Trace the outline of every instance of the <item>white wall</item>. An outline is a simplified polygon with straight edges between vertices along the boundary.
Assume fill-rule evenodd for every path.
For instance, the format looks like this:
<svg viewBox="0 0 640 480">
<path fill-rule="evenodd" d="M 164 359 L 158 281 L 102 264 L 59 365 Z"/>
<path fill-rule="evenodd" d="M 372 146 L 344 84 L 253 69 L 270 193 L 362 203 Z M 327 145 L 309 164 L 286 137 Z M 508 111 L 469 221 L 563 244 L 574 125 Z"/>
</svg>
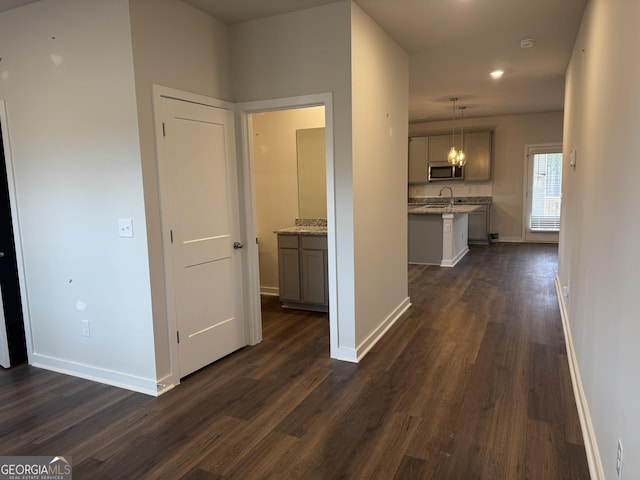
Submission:
<svg viewBox="0 0 640 480">
<path fill-rule="evenodd" d="M 301 129 L 324 127 L 325 121 L 324 107 L 309 107 L 305 108 L 260 113 L 252 115 L 253 151 L 253 163 L 255 187 L 257 230 L 259 241 L 259 263 L 261 292 L 266 293 L 277 293 L 279 284 L 278 265 L 277 237 L 273 232 L 278 229 L 291 226 L 299 216 L 296 135 L 296 130 Z"/>
<path fill-rule="evenodd" d="M 498 232 L 502 241 L 523 241 L 523 183 L 525 164 L 525 144 L 562 143 L 563 125 L 563 112 L 543 113 L 473 118 L 465 118 L 464 130 L 494 129 L 494 161 L 492 167 L 492 182 L 453 182 L 454 196 L 493 196 L 493 201 L 490 214 L 491 232 Z M 451 131 L 451 121 L 416 123 L 409 125 L 409 135 L 423 135 L 433 133 L 447 133 Z M 408 195 L 412 197 L 427 196 L 437 196 L 441 186 L 428 185 L 410 185 Z"/>
<path fill-rule="evenodd" d="M 383 323 L 393 302 L 399 303 L 398 291 L 406 288 L 406 222 L 404 228 L 398 224 L 406 221 L 406 115 L 402 118 L 403 103 L 397 104 L 390 98 L 401 98 L 406 90 L 406 72 L 386 72 L 385 69 L 408 68 L 398 57 L 402 54 L 372 21 L 365 27 L 364 13 L 354 6 L 354 68 L 368 69 L 352 79 L 352 2 L 342 1 L 328 5 L 231 26 L 232 65 L 235 101 L 251 101 L 332 92 L 333 99 L 334 212 L 328 212 L 329 234 L 334 229 L 336 265 L 337 298 L 331 298 L 332 356 L 355 360 L 363 337 Z M 376 274 L 387 279 L 374 280 L 370 285 L 375 288 L 368 292 L 360 291 L 356 300 L 356 282 L 367 281 L 364 277 L 373 267 L 365 267 L 362 255 L 356 259 L 357 250 L 368 251 L 366 241 L 371 241 L 374 235 L 383 237 L 372 241 L 375 246 L 395 249 L 383 265 L 392 265 L 391 276 L 385 277 L 379 269 Z M 366 114 L 376 114 L 368 125 L 385 137 L 376 144 L 382 148 L 369 160 L 372 167 L 383 169 L 379 173 L 364 169 L 365 149 L 361 130 L 354 130 L 354 120 L 367 121 Z M 374 227 L 366 195 L 377 207 L 381 174 L 389 170 L 388 162 L 398 161 L 398 171 L 389 176 L 384 189 L 389 191 L 389 203 L 379 210 L 376 224 L 401 229 L 401 233 L 382 233 Z M 373 84 L 363 92 L 352 97 L 352 88 L 365 86 L 365 80 Z M 392 217 L 399 210 L 396 188 L 402 188 L 402 214 Z M 400 149 L 394 139 L 403 137 L 405 154 L 399 159 Z M 380 92 L 383 87 L 390 89 L 380 98 L 370 96 L 371 92 Z M 367 38 L 383 50 L 374 50 L 366 48 Z M 397 278 L 397 270 L 404 268 L 403 279 Z M 361 111 L 365 99 L 372 105 Z M 365 319 L 366 314 L 375 309 L 374 315 Z M 369 130 L 366 137 L 369 141 L 373 135 Z M 389 291 L 381 287 L 385 281 Z M 402 267 L 393 263 L 402 260 Z M 381 292 L 384 299 L 375 299 Z M 367 258 L 367 263 L 379 260 Z M 375 255 L 383 254 L 376 249 Z"/>
<path fill-rule="evenodd" d="M 408 56 L 368 15 L 352 2 L 351 16 L 352 34 L 352 84 L 353 106 L 352 132 L 353 138 L 353 185 L 356 323 L 356 346 L 359 357 L 376 341 L 388 324 L 408 302 L 407 271 L 408 257 L 406 199 L 408 144 Z"/>
<path fill-rule="evenodd" d="M 586 9 L 567 73 L 565 112 L 564 154 L 567 159 L 572 147 L 577 148 L 577 164 L 574 171 L 565 162 L 563 174 L 563 206 L 560 236 L 558 282 L 570 291 L 565 304 L 586 404 L 590 413 L 592 432 L 596 441 L 606 478 L 617 478 L 615 467 L 617 442 L 621 438 L 624 449 L 623 479 L 640 478 L 640 424 L 638 368 L 640 361 L 637 289 L 640 257 L 637 253 L 640 224 L 637 212 L 640 140 L 635 130 L 640 123 L 640 64 L 637 52 L 639 37 L 636 23 L 640 15 L 640 2 L 621 0 L 591 0 Z"/>
<path fill-rule="evenodd" d="M 339 298 L 331 298 L 332 321 L 337 323 L 332 341 L 332 355 L 353 353 L 355 342 L 354 320 L 355 316 L 354 294 L 353 209 L 351 154 L 351 102 L 350 27 L 350 2 L 343 1 L 324 6 L 247 22 L 230 26 L 234 96 L 237 102 L 289 97 L 331 92 L 333 96 L 333 111 L 335 204 L 340 207 L 328 213 L 328 222 L 335 214 L 336 261 Z"/>
<path fill-rule="evenodd" d="M 157 377 L 161 381 L 171 374 L 162 250 L 162 239 L 158 190 L 152 99 L 152 83 L 225 100 L 231 100 L 231 89 L 228 35 L 228 28 L 216 19 L 180 1 L 174 0 L 130 0 L 131 27 L 141 153 L 149 252 L 151 289 L 153 302 L 154 330 Z"/>
<path fill-rule="evenodd" d="M 0 14 L 0 44 L 2 48 L 0 67 L 0 97 L 6 101 L 24 259 L 29 326 L 34 351 L 29 356 L 33 364 L 150 392 L 155 392 L 155 369 L 147 246 L 128 8 L 127 0 L 44 0 Z M 134 239 L 118 237 L 118 218 L 133 218 Z M 90 321 L 91 337 L 81 336 L 82 319 Z"/>
</svg>

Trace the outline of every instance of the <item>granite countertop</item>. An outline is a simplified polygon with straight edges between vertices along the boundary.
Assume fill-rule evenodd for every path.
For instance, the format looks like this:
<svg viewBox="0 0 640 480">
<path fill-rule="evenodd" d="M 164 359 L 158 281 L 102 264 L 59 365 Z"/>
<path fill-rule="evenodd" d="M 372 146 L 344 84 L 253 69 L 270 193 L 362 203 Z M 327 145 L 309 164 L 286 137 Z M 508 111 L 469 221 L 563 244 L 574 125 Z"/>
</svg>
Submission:
<svg viewBox="0 0 640 480">
<path fill-rule="evenodd" d="M 447 205 L 432 205 L 416 206 L 408 210 L 408 214 L 435 214 L 440 215 L 448 213 L 459 214 L 472 212 L 480 208 L 480 205 L 474 205 L 454 204 L 453 208 L 451 208 Z"/>
<path fill-rule="evenodd" d="M 410 197 L 408 203 L 410 206 L 431 205 L 442 205 L 446 206 L 449 202 L 449 195 L 444 196 L 428 197 Z M 490 205 L 492 202 L 492 197 L 488 196 L 482 196 L 478 197 L 454 197 L 454 205 Z"/>
<path fill-rule="evenodd" d="M 327 236 L 327 219 L 317 218 L 297 218 L 294 225 L 273 231 L 275 234 L 284 235 L 306 235 Z"/>
</svg>

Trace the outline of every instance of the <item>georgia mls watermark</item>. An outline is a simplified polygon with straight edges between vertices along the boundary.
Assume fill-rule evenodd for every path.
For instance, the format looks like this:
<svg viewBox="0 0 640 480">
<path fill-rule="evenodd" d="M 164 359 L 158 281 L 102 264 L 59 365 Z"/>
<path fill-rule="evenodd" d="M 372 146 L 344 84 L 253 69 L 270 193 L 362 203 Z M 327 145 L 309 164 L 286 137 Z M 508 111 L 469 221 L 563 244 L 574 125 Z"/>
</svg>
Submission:
<svg viewBox="0 0 640 480">
<path fill-rule="evenodd" d="M 0 480 L 72 480 L 72 457 L 68 456 L 0 456 Z"/>
</svg>

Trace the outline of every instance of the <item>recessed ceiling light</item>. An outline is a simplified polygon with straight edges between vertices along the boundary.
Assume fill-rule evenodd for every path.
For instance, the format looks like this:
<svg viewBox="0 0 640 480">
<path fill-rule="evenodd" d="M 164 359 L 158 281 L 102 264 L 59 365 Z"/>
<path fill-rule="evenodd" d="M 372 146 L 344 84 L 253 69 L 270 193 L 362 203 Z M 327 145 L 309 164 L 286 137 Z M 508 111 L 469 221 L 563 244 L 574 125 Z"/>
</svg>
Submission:
<svg viewBox="0 0 640 480">
<path fill-rule="evenodd" d="M 492 78 L 497 79 L 501 78 L 504 73 L 504 71 L 502 70 L 496 70 L 492 72 L 491 73 Z"/>
</svg>

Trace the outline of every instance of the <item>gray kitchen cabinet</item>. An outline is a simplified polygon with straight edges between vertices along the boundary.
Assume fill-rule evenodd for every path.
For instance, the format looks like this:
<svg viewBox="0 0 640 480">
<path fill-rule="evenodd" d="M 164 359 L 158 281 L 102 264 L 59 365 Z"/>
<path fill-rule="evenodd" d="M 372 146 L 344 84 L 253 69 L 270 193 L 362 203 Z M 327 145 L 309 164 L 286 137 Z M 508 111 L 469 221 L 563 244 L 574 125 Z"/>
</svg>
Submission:
<svg viewBox="0 0 640 480">
<path fill-rule="evenodd" d="M 463 150 L 466 156 L 467 162 L 464 168 L 464 181 L 491 181 L 492 131 L 486 131 L 477 131 L 465 132 L 463 138 Z M 428 137 L 412 137 L 409 148 L 410 154 L 409 183 L 423 183 L 427 179 L 412 180 L 412 178 L 418 179 L 418 173 L 421 167 L 419 163 L 420 155 L 425 145 L 428 150 L 428 163 L 440 163 L 447 162 L 448 154 L 453 144 L 460 149 L 460 131 L 455 134 L 455 142 L 452 142 L 452 134 L 432 135 Z M 415 178 L 411 175 L 415 171 Z M 427 175 L 425 166 L 425 176 Z"/>
<path fill-rule="evenodd" d="M 490 205 L 482 205 L 475 211 L 469 213 L 468 220 L 468 244 L 488 244 L 489 220 L 489 213 Z"/>
<path fill-rule="evenodd" d="M 284 306 L 294 308 L 318 311 L 328 311 L 328 273 L 327 240 L 326 236 L 310 235 L 278 235 L 278 255 L 280 299 Z"/>
<path fill-rule="evenodd" d="M 421 137 L 410 137 L 409 142 L 408 180 L 409 184 L 427 183 L 428 179 L 428 155 L 429 137 L 423 136 Z"/>
<path fill-rule="evenodd" d="M 452 135 L 434 135 L 429 137 L 429 163 L 440 163 L 448 161 L 448 155 L 450 150 L 453 145 L 452 139 Z M 459 142 L 460 137 L 456 133 L 456 139 Z M 459 149 L 459 144 L 455 146 Z"/>
<path fill-rule="evenodd" d="M 474 132 L 464 133 L 464 149 L 467 160 L 464 170 L 464 181 L 487 181 L 491 180 L 492 135 L 492 131 L 480 131 Z"/>
</svg>

